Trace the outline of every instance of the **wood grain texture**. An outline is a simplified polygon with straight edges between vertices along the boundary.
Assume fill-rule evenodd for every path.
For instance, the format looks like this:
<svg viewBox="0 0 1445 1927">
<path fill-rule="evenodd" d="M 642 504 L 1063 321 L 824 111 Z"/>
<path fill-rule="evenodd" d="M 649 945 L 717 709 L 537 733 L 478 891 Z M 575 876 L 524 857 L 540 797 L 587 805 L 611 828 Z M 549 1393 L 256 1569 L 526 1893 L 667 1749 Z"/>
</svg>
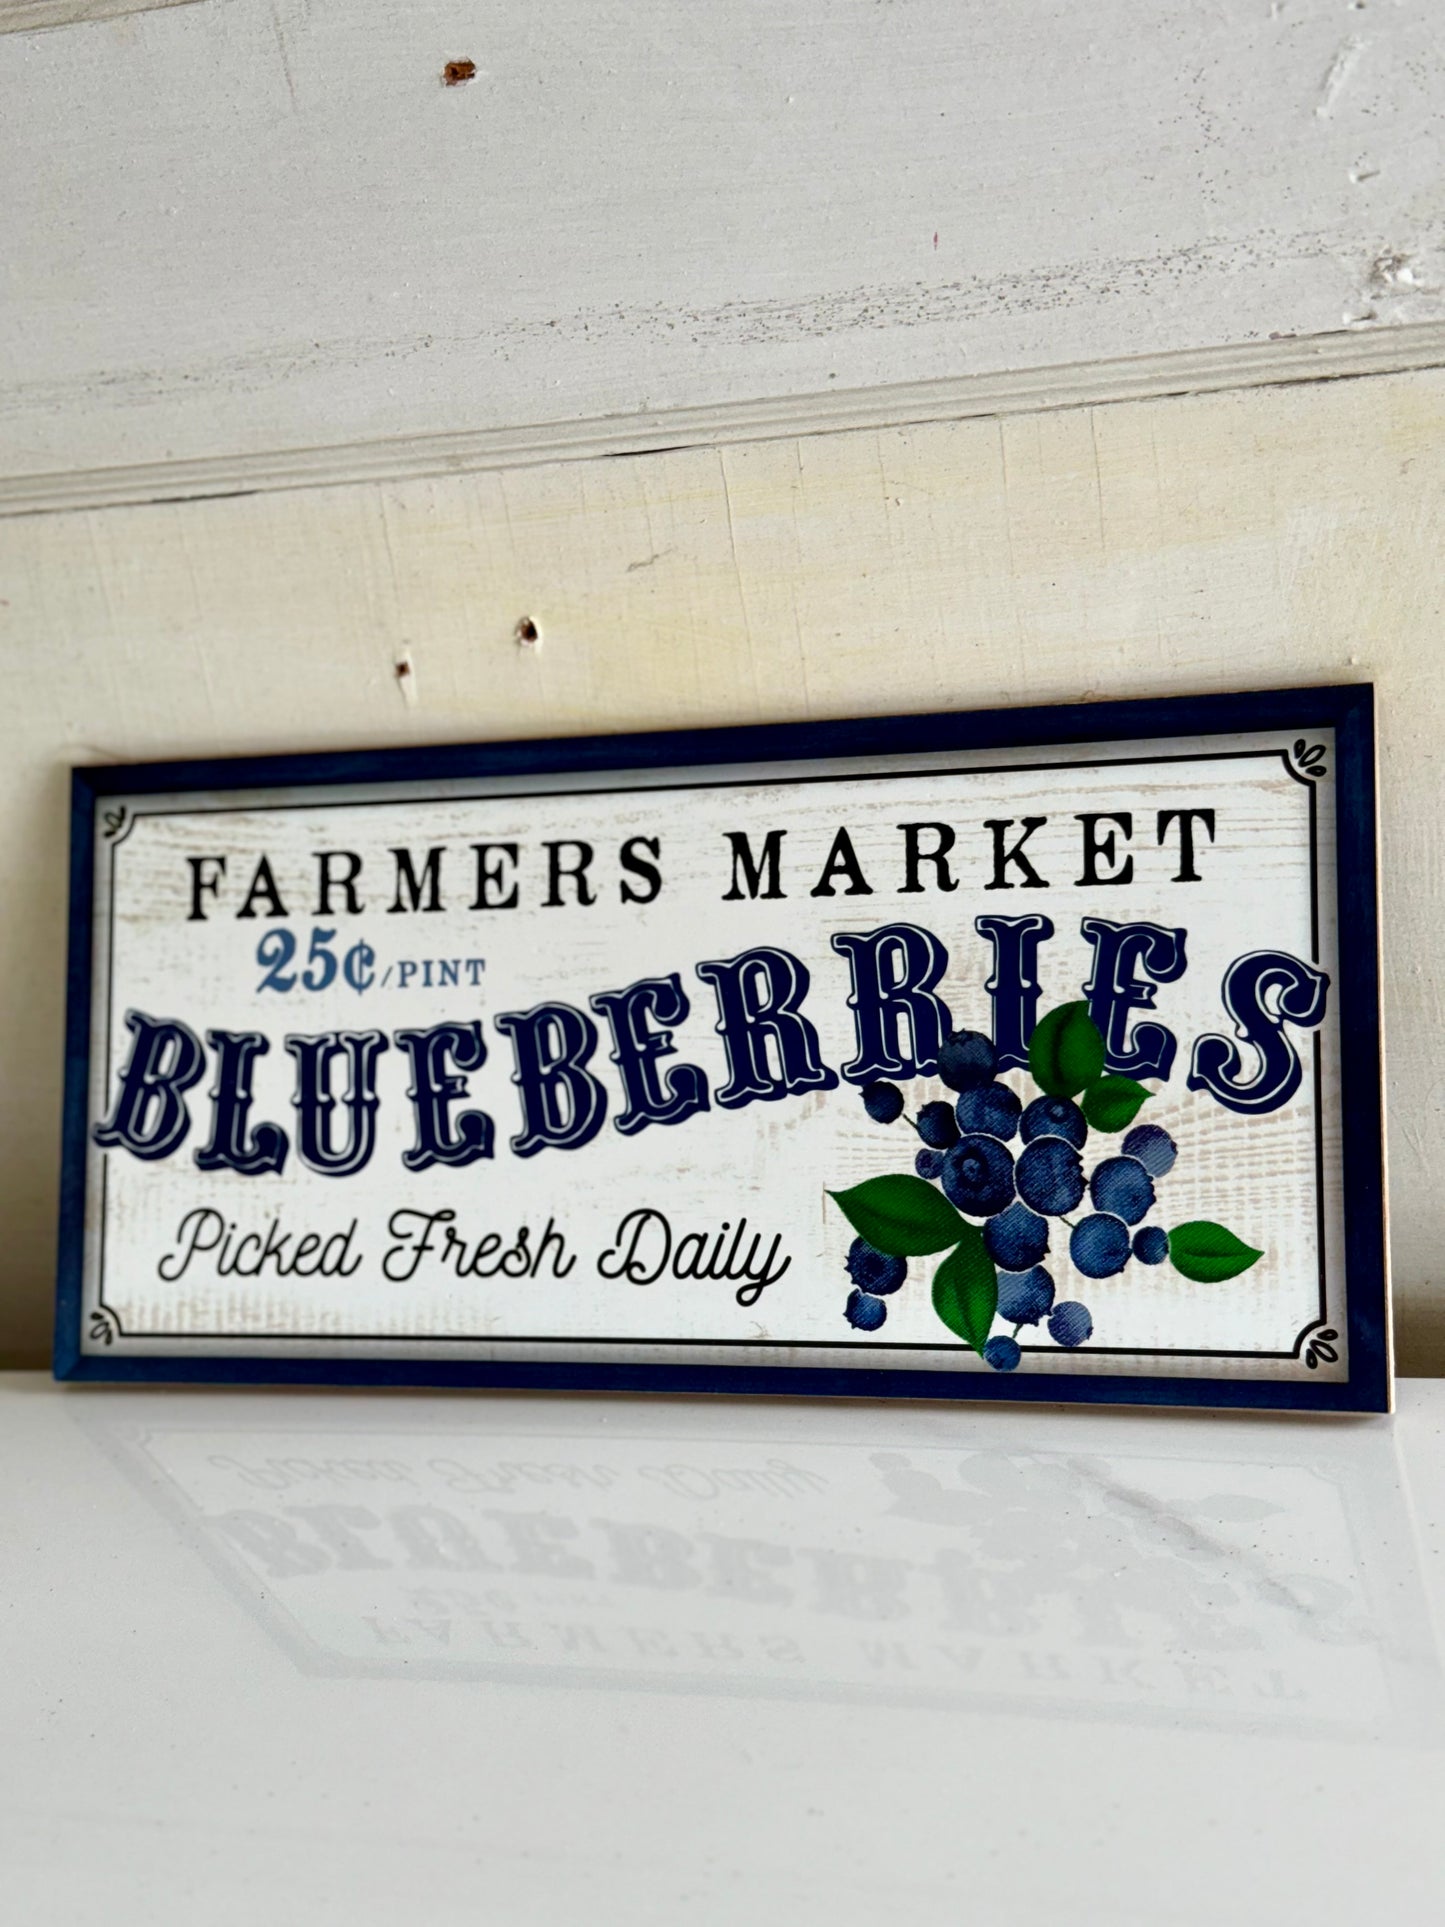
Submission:
<svg viewBox="0 0 1445 1927">
<path fill-rule="evenodd" d="M 500 473 L 0 522 L 0 653 L 8 699 L 0 718 L 0 1185 L 7 1230 L 0 1252 L 0 1344 L 11 1357 L 41 1355 L 49 1324 L 57 1152 L 67 764 L 175 755 L 435 741 L 904 711 L 1374 678 L 1381 697 L 1393 1227 L 1403 1370 L 1445 1366 L 1445 1316 L 1435 1289 L 1445 1234 L 1445 1060 L 1439 918 L 1445 778 L 1439 555 L 1445 551 L 1445 372 L 1412 375 L 557 465 Z M 541 646 L 518 644 L 520 618 L 536 623 Z"/>
<path fill-rule="evenodd" d="M 0 0 L 0 33 L 31 32 L 48 28 L 81 24 L 179 5 L 195 4 L 197 0 Z"/>
<path fill-rule="evenodd" d="M 1439 102 L 1445 65 L 1434 8 L 1321 0 L 1226 0 L 1204 9 L 1133 0 L 986 7 L 981 1 L 723 0 L 706 7 L 557 0 L 482 9 L 458 0 L 323 7 L 306 0 L 211 0 L 49 34 L 0 36 L 0 223 L 8 296 L 0 308 L 0 474 L 50 476 L 655 415 L 785 398 L 1428 322 L 1445 317 Z M 474 81 L 445 86 L 446 63 L 474 59 Z"/>
</svg>

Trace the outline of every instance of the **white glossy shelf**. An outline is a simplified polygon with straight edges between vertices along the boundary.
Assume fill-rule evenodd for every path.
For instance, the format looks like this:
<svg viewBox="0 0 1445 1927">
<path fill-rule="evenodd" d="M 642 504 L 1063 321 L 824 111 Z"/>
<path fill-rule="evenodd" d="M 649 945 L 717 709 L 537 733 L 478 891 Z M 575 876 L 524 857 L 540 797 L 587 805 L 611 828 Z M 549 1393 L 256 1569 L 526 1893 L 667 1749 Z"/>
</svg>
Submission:
<svg viewBox="0 0 1445 1927">
<path fill-rule="evenodd" d="M 7 1919 L 47 1923 L 469 1923 L 1066 1923 L 1438 1923 L 1445 1915 L 1445 1696 L 1434 1617 L 1445 1592 L 1445 1382 L 1405 1382 L 1394 1421 L 603 1398 L 62 1390 L 35 1375 L 0 1378 L 0 1829 Z"/>
</svg>

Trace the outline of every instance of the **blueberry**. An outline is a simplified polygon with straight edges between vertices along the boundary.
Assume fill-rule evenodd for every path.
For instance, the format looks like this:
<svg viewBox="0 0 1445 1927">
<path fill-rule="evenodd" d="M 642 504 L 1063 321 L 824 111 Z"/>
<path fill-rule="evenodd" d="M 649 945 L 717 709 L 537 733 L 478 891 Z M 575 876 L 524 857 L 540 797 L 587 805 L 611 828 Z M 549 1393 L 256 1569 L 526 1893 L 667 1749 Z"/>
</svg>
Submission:
<svg viewBox="0 0 1445 1927">
<path fill-rule="evenodd" d="M 938 1054 L 938 1075 L 947 1086 L 958 1092 L 974 1089 L 992 1082 L 997 1068 L 997 1056 L 993 1043 L 984 1033 L 963 1029 L 953 1031 L 940 1047 Z"/>
<path fill-rule="evenodd" d="M 1006 1085 L 995 1082 L 962 1092 L 957 1100 L 955 1112 L 959 1127 L 964 1133 L 983 1132 L 1005 1140 L 1015 1137 L 1022 1105 L 1018 1096 Z"/>
<path fill-rule="evenodd" d="M 1077 1269 L 1092 1278 L 1111 1277 L 1122 1270 L 1130 1255 L 1130 1235 L 1127 1225 L 1117 1216 L 1103 1214 L 1086 1216 L 1074 1227 L 1070 1240 L 1070 1256 Z"/>
<path fill-rule="evenodd" d="M 983 1358 L 994 1369 L 1007 1372 L 1016 1369 L 1021 1359 L 1021 1348 L 1011 1336 L 997 1335 L 988 1340 L 983 1349 Z"/>
<path fill-rule="evenodd" d="M 945 1160 L 945 1152 L 928 1148 L 922 1148 L 915 1154 L 915 1170 L 917 1175 L 927 1180 L 937 1180 L 941 1174 Z"/>
<path fill-rule="evenodd" d="M 847 1272 L 853 1283 L 867 1293 L 883 1296 L 896 1291 L 906 1279 L 907 1264 L 904 1258 L 879 1252 L 860 1237 L 856 1237 L 850 1246 L 845 1262 Z"/>
<path fill-rule="evenodd" d="M 1168 1235 L 1161 1226 L 1149 1225 L 1140 1228 L 1134 1235 L 1132 1248 L 1134 1256 L 1142 1263 L 1150 1265 L 1160 1264 L 1167 1258 L 1169 1250 Z"/>
<path fill-rule="evenodd" d="M 950 1103 L 935 1100 L 922 1106 L 918 1114 L 917 1130 L 925 1145 L 938 1150 L 948 1150 L 958 1141 L 960 1134 Z"/>
<path fill-rule="evenodd" d="M 1093 1328 L 1091 1315 L 1083 1304 L 1077 1301 L 1063 1301 L 1055 1307 L 1048 1321 L 1050 1336 L 1062 1347 L 1073 1348 L 1085 1342 L 1092 1336 Z"/>
<path fill-rule="evenodd" d="M 947 1153 L 941 1180 L 944 1193 L 959 1210 L 973 1217 L 992 1217 L 1010 1203 L 1014 1196 L 1013 1157 L 1006 1147 L 994 1137 L 976 1134 L 964 1138 Z"/>
<path fill-rule="evenodd" d="M 1004 1274 L 999 1277 L 997 1307 L 998 1315 L 1008 1323 L 1037 1325 L 1039 1319 L 1048 1313 L 1054 1302 L 1055 1288 L 1049 1272 L 1039 1264 L 1031 1269 L 1017 1274 Z"/>
<path fill-rule="evenodd" d="M 1035 1139 L 1022 1150 L 1016 1166 L 1016 1181 L 1020 1197 L 1037 1212 L 1060 1215 L 1071 1211 L 1080 1203 L 1086 1186 L 1079 1151 L 1062 1136 L 1044 1136 Z"/>
<path fill-rule="evenodd" d="M 1039 1262 L 1048 1250 L 1049 1228 L 1046 1219 L 1037 1215 L 1025 1205 L 1015 1202 L 1000 1213 L 990 1218 L 984 1228 L 984 1244 L 989 1255 L 1000 1268 L 1012 1272 L 1026 1271 Z"/>
<path fill-rule="evenodd" d="M 895 1121 L 902 1113 L 904 1106 L 903 1095 L 895 1084 L 880 1080 L 864 1085 L 861 1094 L 865 1110 L 874 1121 L 885 1124 Z"/>
<path fill-rule="evenodd" d="M 1163 1177 L 1172 1169 L 1177 1157 L 1177 1148 L 1171 1136 L 1160 1127 L 1152 1124 L 1135 1125 L 1125 1136 L 1122 1147 L 1125 1155 L 1136 1158 L 1153 1178 Z"/>
<path fill-rule="evenodd" d="M 1090 1196 L 1096 1210 L 1113 1214 L 1129 1224 L 1137 1224 L 1156 1202 L 1153 1182 L 1143 1165 L 1131 1156 L 1115 1156 L 1104 1159 L 1095 1167 L 1089 1182 Z"/>
<path fill-rule="evenodd" d="M 1078 1149 L 1082 1148 L 1088 1136 L 1088 1128 L 1082 1109 L 1069 1099 L 1051 1096 L 1040 1096 L 1023 1111 L 1021 1123 L 1022 1136 L 1026 1144 L 1046 1134 L 1061 1137 Z"/>
<path fill-rule="evenodd" d="M 876 1331 L 884 1323 L 888 1309 L 881 1298 L 856 1289 L 849 1294 L 845 1308 L 845 1318 L 854 1328 L 868 1332 Z"/>
</svg>

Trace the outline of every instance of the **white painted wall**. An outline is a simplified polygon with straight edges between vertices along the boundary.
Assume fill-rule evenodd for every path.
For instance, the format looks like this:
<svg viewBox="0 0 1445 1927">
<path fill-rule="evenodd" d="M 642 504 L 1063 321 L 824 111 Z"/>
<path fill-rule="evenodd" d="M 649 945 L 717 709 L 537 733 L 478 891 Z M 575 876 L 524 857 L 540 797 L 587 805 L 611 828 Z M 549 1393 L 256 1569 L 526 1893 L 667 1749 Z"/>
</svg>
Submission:
<svg viewBox="0 0 1445 1927">
<path fill-rule="evenodd" d="M 50 1318 L 61 1047 L 66 771 L 69 762 L 269 749 L 342 747 L 854 714 L 1374 678 L 1381 698 L 1393 1231 L 1402 1362 L 1410 1371 L 1445 1367 L 1440 1255 L 1445 1248 L 1445 968 L 1438 939 L 1445 790 L 1441 553 L 1445 553 L 1445 371 L 650 455 L 482 475 L 0 520 L 0 1052 L 0 1352 L 40 1361 Z M 524 614 L 541 626 L 540 651 L 519 648 L 513 629 Z"/>
<path fill-rule="evenodd" d="M 193 491 L 174 465 L 758 400 L 1428 322 L 1445 316 L 1445 171 L 1438 118 L 1445 71 L 1439 0 L 1014 0 L 709 0 L 543 0 L 483 5 L 477 0 L 204 0 L 0 41 L 0 482 L 145 463 L 165 470 L 151 494 Z M 444 88 L 444 62 L 474 58 L 476 81 Z"/>
</svg>

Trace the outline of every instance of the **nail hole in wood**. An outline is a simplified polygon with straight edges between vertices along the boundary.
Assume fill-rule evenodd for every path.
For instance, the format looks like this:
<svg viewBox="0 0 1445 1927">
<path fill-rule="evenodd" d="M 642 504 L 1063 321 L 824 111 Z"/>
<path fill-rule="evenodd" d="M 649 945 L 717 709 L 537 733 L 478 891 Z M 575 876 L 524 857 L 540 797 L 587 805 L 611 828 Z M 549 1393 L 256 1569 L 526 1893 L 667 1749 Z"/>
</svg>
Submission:
<svg viewBox="0 0 1445 1927">
<path fill-rule="evenodd" d="M 537 624 L 528 616 L 522 616 L 515 625 L 514 636 L 519 645 L 526 648 L 534 649 L 540 646 L 540 634 Z"/>
</svg>

